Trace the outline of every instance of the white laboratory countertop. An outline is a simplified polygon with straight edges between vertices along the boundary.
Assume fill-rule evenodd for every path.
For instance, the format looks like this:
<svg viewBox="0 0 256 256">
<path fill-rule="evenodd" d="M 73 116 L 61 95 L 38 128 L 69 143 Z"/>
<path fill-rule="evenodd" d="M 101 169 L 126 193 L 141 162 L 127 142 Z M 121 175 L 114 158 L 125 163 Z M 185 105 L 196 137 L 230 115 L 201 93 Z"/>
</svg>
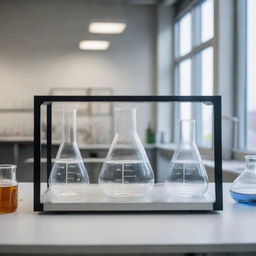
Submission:
<svg viewBox="0 0 256 256">
<path fill-rule="evenodd" d="M 17 212 L 9 214 L 0 215 L 0 253 L 38 253 L 36 252 L 52 253 L 57 252 L 61 254 L 70 253 L 137 253 L 167 253 L 172 252 L 176 253 L 197 252 L 256 252 L 256 223 L 255 219 L 256 213 L 256 207 L 245 206 L 234 203 L 230 197 L 228 191 L 229 184 L 224 184 L 224 211 L 220 212 L 196 213 L 181 212 L 177 213 L 152 214 L 84 214 L 80 213 L 66 214 L 41 214 L 33 212 L 32 207 L 32 183 L 19 183 L 19 196 L 21 201 Z"/>
<path fill-rule="evenodd" d="M 222 170 L 224 171 L 228 171 L 232 172 L 236 174 L 240 174 L 245 168 L 245 163 L 244 161 L 240 161 L 232 159 L 233 160 L 222 160 Z M 214 162 L 209 160 L 203 160 L 205 166 L 209 167 L 214 168 Z"/>
<path fill-rule="evenodd" d="M 246 162 L 232 159 L 230 160 L 222 160 L 222 170 L 225 171 L 231 172 L 235 174 L 240 174 L 245 168 L 245 163 Z M 170 144 L 156 144 L 156 148 L 168 151 L 174 151 L 176 146 L 172 143 L 168 143 Z M 212 168 L 214 168 L 214 161 L 212 160 L 208 160 L 204 159 L 203 161 L 205 166 Z"/>
<path fill-rule="evenodd" d="M 33 143 L 34 139 L 33 137 L 29 137 L 23 136 L 25 137 L 19 136 L 4 136 L 6 137 L 0 136 L 0 143 Z M 103 149 L 109 149 L 110 145 L 111 144 L 94 144 L 78 143 L 79 148 L 82 149 L 94 150 Z M 154 149 L 157 147 L 156 144 L 150 144 L 144 143 L 146 144 L 143 144 L 146 149 Z M 57 140 L 53 140 L 52 143 L 54 145 L 59 145 L 61 141 Z M 46 144 L 46 140 L 45 141 L 44 139 L 43 144 Z"/>
<path fill-rule="evenodd" d="M 0 136 L 0 142 L 4 142 L 17 143 L 30 142 L 32 143 L 34 139 L 33 137 L 29 136 Z"/>
<path fill-rule="evenodd" d="M 222 161 L 223 167 L 223 171 L 233 172 L 235 174 L 240 174 L 243 169 L 244 171 L 245 165 L 244 161 L 230 160 L 224 160 Z M 33 141 L 33 137 L 29 137 L 13 136 L 4 137 L 0 136 L 0 143 L 32 143 Z M 154 144 L 144 144 L 145 149 L 160 149 L 169 151 L 173 151 L 175 148 L 175 144 L 171 143 L 162 144 L 158 143 Z M 110 145 L 108 144 L 80 144 L 78 145 L 81 150 L 105 150 L 109 149 Z M 209 167 L 214 168 L 214 162 L 210 160 L 204 160 L 204 164 Z M 102 159 L 88 159 L 87 162 L 98 163 L 98 162 L 102 162 Z M 33 159 L 30 158 L 25 160 L 25 163 L 33 163 Z M 53 145 L 59 145 L 59 141 L 53 141 Z"/>
</svg>

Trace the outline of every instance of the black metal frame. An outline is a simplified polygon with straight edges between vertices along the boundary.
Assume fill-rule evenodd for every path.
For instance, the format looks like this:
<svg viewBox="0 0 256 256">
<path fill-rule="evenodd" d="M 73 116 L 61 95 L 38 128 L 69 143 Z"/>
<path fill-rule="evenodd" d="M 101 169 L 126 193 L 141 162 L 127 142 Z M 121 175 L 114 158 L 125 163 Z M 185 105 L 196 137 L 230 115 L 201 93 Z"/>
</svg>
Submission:
<svg viewBox="0 0 256 256">
<path fill-rule="evenodd" d="M 223 210 L 222 180 L 222 151 L 221 128 L 221 96 L 34 96 L 34 211 L 43 211 L 43 205 L 40 201 L 41 189 L 41 120 L 41 105 L 47 105 L 47 178 L 49 177 L 51 169 L 52 126 L 52 103 L 57 102 L 198 102 L 213 105 L 214 125 L 214 160 L 215 164 L 214 168 L 215 186 L 215 196 L 216 200 L 213 205 L 213 210 Z"/>
</svg>

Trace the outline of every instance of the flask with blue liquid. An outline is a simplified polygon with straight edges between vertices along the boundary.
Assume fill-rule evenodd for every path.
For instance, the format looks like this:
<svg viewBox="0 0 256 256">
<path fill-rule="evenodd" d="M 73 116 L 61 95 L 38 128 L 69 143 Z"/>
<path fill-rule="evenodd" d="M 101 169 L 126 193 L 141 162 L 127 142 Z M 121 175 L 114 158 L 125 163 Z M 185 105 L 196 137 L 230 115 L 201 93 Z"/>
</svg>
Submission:
<svg viewBox="0 0 256 256">
<path fill-rule="evenodd" d="M 237 177 L 233 183 L 230 188 L 231 197 L 236 201 L 240 203 L 246 203 L 255 204 L 256 206 L 256 155 L 249 155 L 245 156 L 246 165 L 246 169 Z"/>
</svg>

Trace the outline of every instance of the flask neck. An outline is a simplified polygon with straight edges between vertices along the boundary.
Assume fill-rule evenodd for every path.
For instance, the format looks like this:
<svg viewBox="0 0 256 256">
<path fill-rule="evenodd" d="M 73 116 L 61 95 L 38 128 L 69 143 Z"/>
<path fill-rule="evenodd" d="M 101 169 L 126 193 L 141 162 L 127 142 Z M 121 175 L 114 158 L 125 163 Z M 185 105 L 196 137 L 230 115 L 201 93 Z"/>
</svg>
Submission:
<svg viewBox="0 0 256 256">
<path fill-rule="evenodd" d="M 251 171 L 255 171 L 256 173 L 256 156 L 245 156 L 246 162 L 246 169 Z"/>
<path fill-rule="evenodd" d="M 76 111 L 75 109 L 72 109 L 68 110 L 63 110 L 63 124 L 62 139 L 62 143 L 76 143 Z"/>
<path fill-rule="evenodd" d="M 184 120 L 180 120 L 180 143 L 183 144 L 194 144 L 195 142 L 195 120 L 191 120 L 188 119 Z"/>
<path fill-rule="evenodd" d="M 115 109 L 116 113 L 116 133 L 120 135 L 130 135 L 136 132 L 136 109 L 134 108 L 117 108 Z"/>
</svg>

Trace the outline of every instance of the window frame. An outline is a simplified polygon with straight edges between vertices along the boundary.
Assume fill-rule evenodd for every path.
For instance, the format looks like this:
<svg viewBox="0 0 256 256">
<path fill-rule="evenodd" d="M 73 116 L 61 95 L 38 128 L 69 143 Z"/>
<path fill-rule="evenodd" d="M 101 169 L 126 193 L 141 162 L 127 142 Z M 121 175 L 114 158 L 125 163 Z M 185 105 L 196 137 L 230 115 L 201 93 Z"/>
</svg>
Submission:
<svg viewBox="0 0 256 256">
<path fill-rule="evenodd" d="M 173 66 L 172 70 L 174 89 L 174 94 L 179 94 L 179 66 L 181 62 L 190 58 L 192 63 L 191 68 L 191 87 L 192 95 L 197 94 L 201 89 L 201 58 L 197 58 L 202 51 L 212 46 L 213 52 L 213 95 L 215 95 L 218 90 L 217 85 L 218 79 L 216 66 L 218 62 L 217 49 L 218 36 L 217 25 L 218 16 L 217 9 L 217 3 L 213 0 L 213 37 L 205 42 L 201 42 L 201 10 L 200 6 L 207 0 L 202 0 L 198 1 L 193 1 L 187 8 L 182 11 L 174 18 L 173 27 L 173 36 L 174 40 L 173 51 Z M 179 21 L 190 12 L 191 14 L 191 29 L 192 33 L 191 43 L 192 43 L 190 52 L 182 56 L 179 56 L 179 50 L 177 46 L 179 46 Z M 206 147 L 200 146 L 200 151 L 207 155 L 212 154 L 213 152 L 212 147 Z M 174 114 L 175 120 L 179 120 L 179 107 L 175 107 Z M 173 127 L 173 140 L 178 137 L 177 131 L 176 127 Z M 196 110 L 201 116 L 201 111 L 192 106 L 192 115 L 195 115 Z M 199 124 L 200 129 L 196 129 L 197 137 L 198 139 L 201 133 L 201 124 Z M 200 69 L 196 69 L 195 73 L 193 69 L 195 67 L 194 62 L 198 66 L 200 66 Z"/>
<path fill-rule="evenodd" d="M 233 154 L 234 158 L 238 160 L 242 160 L 246 154 L 255 154 L 256 150 L 248 150 L 246 146 L 247 140 L 247 107 L 246 100 L 247 94 L 246 90 L 247 86 L 247 0 L 237 0 L 235 6 L 235 22 L 236 24 L 235 51 L 237 54 L 235 61 L 235 67 L 236 91 L 235 89 L 236 94 L 235 99 L 238 104 L 234 104 L 235 110 L 235 114 L 238 118 L 239 121 L 238 126 L 238 143 L 237 147 L 233 149 Z"/>
</svg>

